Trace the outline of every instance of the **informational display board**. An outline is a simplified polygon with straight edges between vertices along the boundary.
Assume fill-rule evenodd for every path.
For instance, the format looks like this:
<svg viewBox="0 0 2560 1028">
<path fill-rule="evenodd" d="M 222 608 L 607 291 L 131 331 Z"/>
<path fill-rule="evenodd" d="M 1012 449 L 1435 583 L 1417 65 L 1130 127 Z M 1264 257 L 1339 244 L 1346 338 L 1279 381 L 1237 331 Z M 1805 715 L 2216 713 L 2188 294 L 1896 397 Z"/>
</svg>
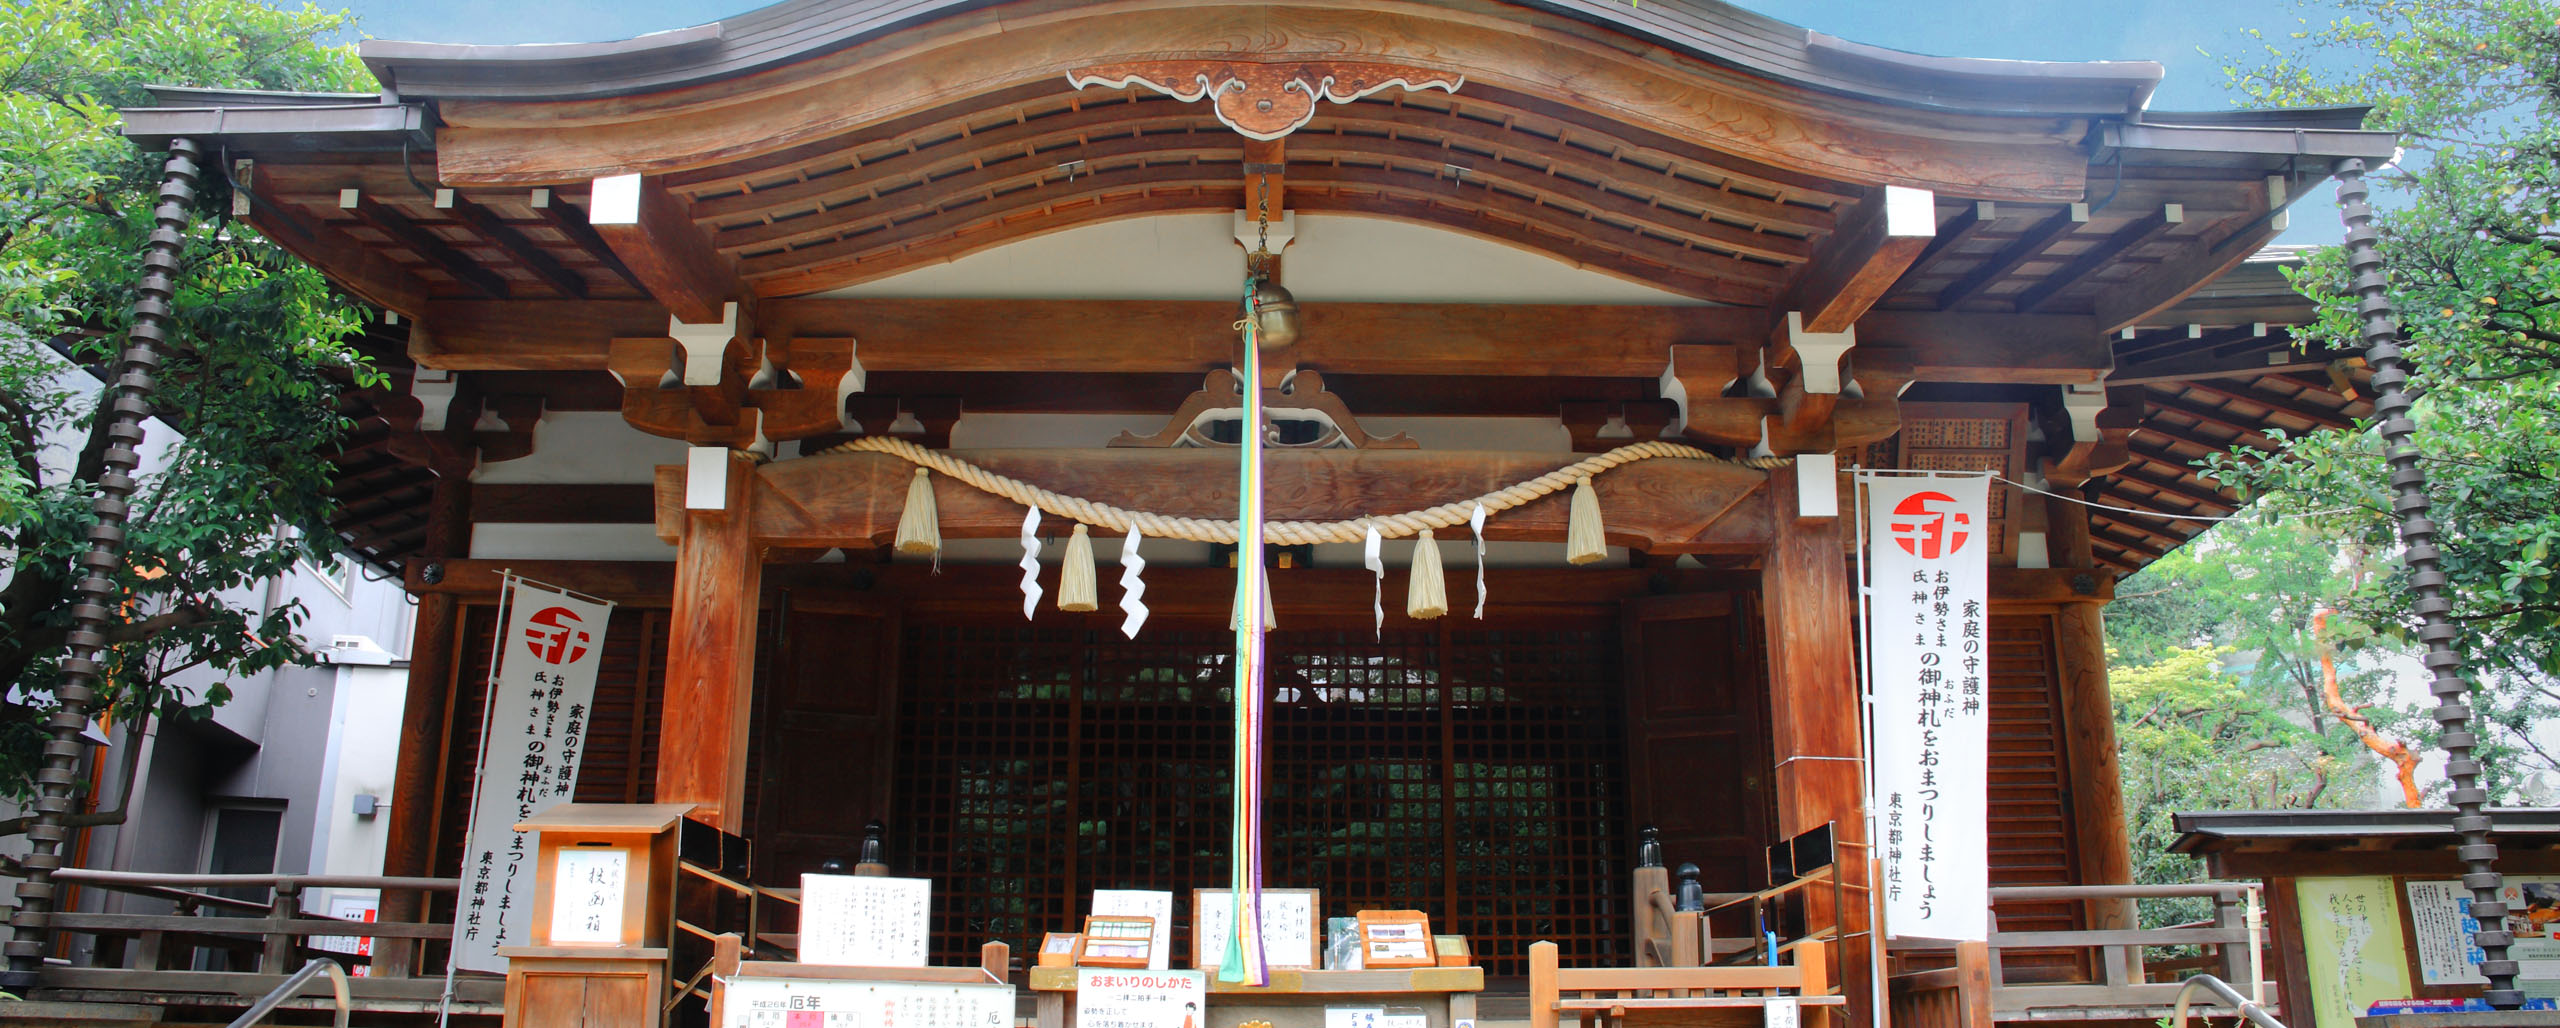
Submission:
<svg viewBox="0 0 2560 1028">
<path fill-rule="evenodd" d="M 622 938 L 629 851 L 618 847 L 594 849 L 559 848 L 551 898 L 550 940 L 555 944 L 617 944 Z"/>
<path fill-rule="evenodd" d="M 1861 475 L 1867 507 L 1869 685 L 1874 709 L 1870 748 L 1873 795 L 1880 832 L 1886 930 L 1890 936 L 1970 941 L 1988 938 L 1987 750 L 1988 744 L 1987 552 L 1991 548 L 1987 476 Z"/>
<path fill-rule="evenodd" d="M 831 981 L 807 979 L 739 977 L 724 980 L 722 1028 L 1008 1028 L 1013 1023 L 1015 991 L 1010 985 Z"/>
<path fill-rule="evenodd" d="M 1260 930 L 1267 967 L 1291 969 L 1313 969 L 1321 966 L 1321 944 L 1318 932 L 1320 901 L 1318 889 L 1264 889 L 1259 902 Z M 1219 967 L 1228 948 L 1234 905 L 1227 889 L 1194 889 L 1193 967 L 1208 971 Z"/>
<path fill-rule="evenodd" d="M 2390 877 L 2299 878 L 2297 885 L 2312 1025 L 2350 1025 L 2375 1001 L 2409 996 L 2411 989 L 2404 951 L 2398 899 Z"/>
<path fill-rule="evenodd" d="M 1153 918 L 1153 930 L 1148 968 L 1154 970 L 1163 970 L 1169 968 L 1171 931 L 1173 920 L 1173 894 L 1168 891 L 1128 890 L 1094 890 L 1090 915 L 1136 915 Z"/>
<path fill-rule="evenodd" d="M 612 606 L 518 579 L 509 579 L 507 616 L 491 681 L 485 739 L 476 774 L 452 951 L 452 964 L 462 969 L 497 972 L 507 970 L 497 948 L 530 942 L 536 856 L 530 833 L 516 832 L 513 826 L 575 795 L 595 686 Z"/>
<path fill-rule="evenodd" d="M 2472 940 L 2479 924 L 2470 914 L 2471 893 L 2457 880 L 2411 881 L 2404 884 L 2422 984 L 2430 986 L 2486 984 L 2486 979 L 2477 968 L 2484 955 Z"/>
<path fill-rule="evenodd" d="M 802 877 L 799 961 L 810 964 L 892 967 L 924 967 L 927 962 L 931 883 L 929 879 L 807 874 Z"/>
<path fill-rule="evenodd" d="M 2514 937 L 2508 956 L 2518 962 L 2517 988 L 2530 998 L 2560 997 L 2560 880 L 2506 878 L 2501 895 L 2508 907 L 2507 927 Z"/>
<path fill-rule="evenodd" d="M 1077 973 L 1075 1025 L 1079 1028 L 1206 1028 L 1205 1005 L 1207 974 L 1199 971 L 1169 971 L 1080 968 Z"/>
</svg>

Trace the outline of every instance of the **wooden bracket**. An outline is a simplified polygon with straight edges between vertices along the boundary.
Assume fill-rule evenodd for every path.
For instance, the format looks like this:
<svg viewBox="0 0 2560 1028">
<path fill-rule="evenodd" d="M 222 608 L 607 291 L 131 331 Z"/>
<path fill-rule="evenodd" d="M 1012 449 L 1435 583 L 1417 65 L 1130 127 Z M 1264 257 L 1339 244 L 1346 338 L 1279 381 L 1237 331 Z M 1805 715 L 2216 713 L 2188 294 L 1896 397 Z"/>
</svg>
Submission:
<svg viewBox="0 0 2560 1028">
<path fill-rule="evenodd" d="M 2056 455 L 2042 460 L 2038 471 L 2056 487 L 2079 486 L 2092 478 L 2114 474 L 2132 461 L 2131 438 L 2141 423 L 2145 408 L 2144 390 L 2139 387 L 2090 386 L 2062 386 L 2062 404 L 2057 417 L 2047 423 L 2047 436 L 2060 441 Z"/>
<path fill-rule="evenodd" d="M 1598 401 L 1570 401 L 1560 405 L 1559 418 L 1572 440 L 1571 445 L 1576 452 L 1597 453 L 1635 442 L 1659 439 L 1678 414 L 1672 401 L 1661 399 L 1638 399 L 1617 403 Z M 1614 419 L 1625 427 L 1626 435 L 1605 437 L 1601 434 Z"/>
<path fill-rule="evenodd" d="M 1302 369 L 1279 387 L 1263 389 L 1262 405 L 1274 421 L 1315 421 L 1320 426 L 1315 437 L 1307 442 L 1270 444 L 1287 449 L 1416 449 L 1419 445 L 1402 432 L 1390 437 L 1374 437 L 1365 432 L 1340 398 L 1326 391 L 1321 373 Z M 1237 416 L 1244 404 L 1240 376 L 1230 369 L 1209 372 L 1202 388 L 1184 400 L 1161 431 L 1147 437 L 1124 431 L 1107 444 L 1112 447 L 1222 447 L 1235 445 L 1214 440 L 1206 431 L 1212 422 Z"/>
<path fill-rule="evenodd" d="M 533 432 L 543 413 L 544 397 L 517 393 L 486 397 L 475 384 L 455 373 L 441 375 L 422 369 L 413 378 L 410 392 L 383 397 L 375 407 L 391 431 L 386 450 L 402 461 L 436 471 L 439 475 L 466 474 L 476 465 L 517 459 L 533 453 Z M 504 428 L 480 429 L 484 414 L 494 416 Z"/>
<path fill-rule="evenodd" d="M 671 194 L 660 177 L 629 174 L 594 179 L 587 220 L 591 229 L 652 296 L 683 322 L 701 324 L 721 321 L 723 303 L 747 292 L 738 283 L 735 259 L 717 251 L 702 230 L 691 220 L 684 201 Z"/>
</svg>

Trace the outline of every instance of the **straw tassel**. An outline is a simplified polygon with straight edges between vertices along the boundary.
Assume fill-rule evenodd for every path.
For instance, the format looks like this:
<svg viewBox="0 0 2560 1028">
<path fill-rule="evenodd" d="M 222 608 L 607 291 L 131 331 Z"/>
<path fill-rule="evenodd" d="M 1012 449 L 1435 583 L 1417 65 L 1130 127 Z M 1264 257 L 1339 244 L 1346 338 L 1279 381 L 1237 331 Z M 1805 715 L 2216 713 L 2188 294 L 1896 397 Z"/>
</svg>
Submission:
<svg viewBox="0 0 2560 1028">
<path fill-rule="evenodd" d="M 1567 542 L 1568 547 L 1567 562 L 1573 565 L 1589 564 L 1605 559 L 1607 550 L 1601 514 L 1592 480 L 1585 476 L 1579 479 L 1571 498 Z"/>
<path fill-rule="evenodd" d="M 1089 612 L 1098 609 L 1095 563 L 1087 526 L 1078 522 L 1074 527 L 1064 553 L 1058 599 L 1058 609 L 1069 612 Z"/>
<path fill-rule="evenodd" d="M 942 545 L 938 524 L 938 510 L 928 470 L 920 467 L 915 470 L 900 520 L 894 545 L 898 552 L 913 555 L 938 555 Z"/>
<path fill-rule="evenodd" d="M 1433 532 L 1425 528 L 1418 537 L 1409 575 L 1407 616 L 1417 619 L 1433 619 L 1445 615 L 1448 609 L 1442 563 Z"/>
</svg>

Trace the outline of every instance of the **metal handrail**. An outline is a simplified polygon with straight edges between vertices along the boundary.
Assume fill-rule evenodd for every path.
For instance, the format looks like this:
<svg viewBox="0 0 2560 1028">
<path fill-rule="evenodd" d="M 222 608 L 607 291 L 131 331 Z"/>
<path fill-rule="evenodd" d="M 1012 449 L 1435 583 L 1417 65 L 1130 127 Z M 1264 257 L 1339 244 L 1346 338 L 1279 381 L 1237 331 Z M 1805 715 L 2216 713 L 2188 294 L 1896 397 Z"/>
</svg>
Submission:
<svg viewBox="0 0 2560 1028">
<path fill-rule="evenodd" d="M 2183 1028 L 2187 1020 L 2191 994 L 2200 988 L 2210 992 L 2226 1003 L 2230 1004 L 2239 1015 L 2262 1028 L 2287 1028 L 2284 1024 L 2269 1014 L 2255 1001 L 2241 995 L 2235 988 L 2216 976 L 2208 974 L 2198 974 L 2185 980 L 2177 996 L 2174 1014 L 2171 1024 L 2174 1028 Z"/>
<path fill-rule="evenodd" d="M 314 958 L 276 987 L 257 1000 L 241 1015 L 229 1024 L 228 1028 L 249 1028 L 270 1015 L 315 977 L 324 972 L 329 975 L 334 992 L 335 1009 L 334 1028 L 349 1028 L 352 1009 L 349 980 L 344 971 L 336 961 L 328 958 Z"/>
</svg>

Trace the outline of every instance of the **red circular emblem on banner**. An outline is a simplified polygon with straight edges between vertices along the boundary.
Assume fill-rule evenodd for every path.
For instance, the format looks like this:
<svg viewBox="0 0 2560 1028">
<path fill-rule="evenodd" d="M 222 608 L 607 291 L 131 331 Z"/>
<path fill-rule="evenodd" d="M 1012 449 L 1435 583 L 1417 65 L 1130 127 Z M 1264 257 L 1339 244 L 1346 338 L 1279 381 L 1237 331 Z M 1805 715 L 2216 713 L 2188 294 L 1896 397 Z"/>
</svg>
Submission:
<svg viewBox="0 0 2560 1028">
<path fill-rule="evenodd" d="M 1895 543 L 1906 552 L 1925 560 L 1934 560 L 1953 555 L 1963 547 L 1970 537 L 1971 518 L 1968 513 L 1947 511 L 1957 501 L 1942 493 L 1928 490 L 1907 496 L 1891 511 L 1895 518 L 1887 526 Z"/>
<path fill-rule="evenodd" d="M 591 636 L 576 613 L 567 608 L 555 606 L 540 610 L 528 619 L 530 623 L 526 631 L 528 648 L 535 657 L 549 664 L 556 665 L 581 660 L 587 652 Z"/>
</svg>

